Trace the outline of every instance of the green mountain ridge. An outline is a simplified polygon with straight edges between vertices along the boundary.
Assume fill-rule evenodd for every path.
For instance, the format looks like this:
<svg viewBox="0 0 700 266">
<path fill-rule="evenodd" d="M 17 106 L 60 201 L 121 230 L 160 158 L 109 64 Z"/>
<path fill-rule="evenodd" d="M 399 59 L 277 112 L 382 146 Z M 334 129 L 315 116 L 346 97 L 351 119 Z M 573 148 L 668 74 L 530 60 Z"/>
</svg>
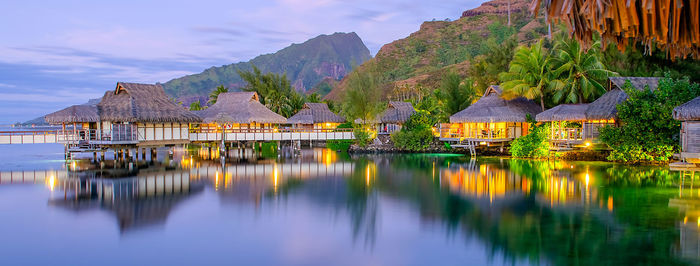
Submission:
<svg viewBox="0 0 700 266">
<path fill-rule="evenodd" d="M 186 76 L 171 80 L 163 84 L 165 90 L 167 94 L 180 100 L 187 104 L 198 99 L 206 98 L 209 93 L 217 86 L 222 85 L 235 89 L 246 85 L 238 74 L 237 70 L 252 70 L 252 65 L 258 67 L 261 71 L 282 74 L 286 73 L 287 77 L 298 91 L 305 93 L 326 78 L 340 80 L 352 69 L 353 65 L 359 65 L 372 58 L 370 52 L 356 33 L 336 33 L 329 35 L 321 35 L 300 44 L 293 44 L 277 52 L 270 54 L 261 55 L 249 61 L 209 68 L 201 73 Z"/>
</svg>

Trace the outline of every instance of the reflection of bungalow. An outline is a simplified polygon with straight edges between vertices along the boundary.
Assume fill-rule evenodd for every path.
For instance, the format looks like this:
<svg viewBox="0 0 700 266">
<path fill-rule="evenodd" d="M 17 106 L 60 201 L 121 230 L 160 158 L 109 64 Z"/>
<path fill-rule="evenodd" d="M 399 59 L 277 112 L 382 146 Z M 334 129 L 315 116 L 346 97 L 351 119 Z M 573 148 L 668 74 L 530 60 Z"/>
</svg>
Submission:
<svg viewBox="0 0 700 266">
<path fill-rule="evenodd" d="M 377 118 L 378 126 L 378 134 L 390 134 L 400 130 L 402 125 L 415 113 L 415 110 L 410 102 L 390 101 L 386 110 Z"/>
<path fill-rule="evenodd" d="M 682 150 L 681 157 L 688 162 L 700 164 L 700 96 L 690 101 L 677 107 L 673 111 L 673 115 L 674 119 L 682 121 L 680 134 L 681 136 L 681 146 Z"/>
<path fill-rule="evenodd" d="M 228 129 L 234 131 L 242 129 L 258 129 L 261 131 L 272 129 L 278 124 L 283 124 L 287 122 L 286 118 L 272 111 L 259 102 L 259 98 L 256 92 L 228 92 L 219 95 L 216 103 L 212 106 L 206 109 L 197 112 L 195 113 L 203 119 L 202 132 L 212 131 L 221 132 L 221 125 L 223 125 Z"/>
<path fill-rule="evenodd" d="M 188 129 L 188 124 L 199 122 L 199 117 L 177 105 L 166 95 L 161 85 L 129 83 L 119 82 L 115 90 L 106 92 L 97 107 L 100 118 L 98 125 L 98 137 L 110 143 L 136 143 L 140 145 L 157 144 L 172 144 L 185 143 L 189 142 Z"/>
<path fill-rule="evenodd" d="M 287 123 L 293 125 L 297 128 L 308 129 L 334 129 L 341 123 L 345 122 L 345 119 L 332 112 L 325 103 L 305 103 L 303 108 L 298 113 L 287 119 Z"/>
<path fill-rule="evenodd" d="M 533 117 L 541 111 L 540 107 L 532 101 L 524 98 L 518 98 L 510 100 L 505 100 L 501 95 L 502 92 L 500 88 L 492 85 L 487 89 L 482 97 L 476 102 L 467 108 L 451 116 L 449 125 L 443 125 L 441 129 L 441 139 L 449 141 L 454 140 L 458 141 L 462 140 L 466 140 L 491 143 L 502 143 L 527 134 L 528 130 L 527 117 L 529 115 Z"/>
</svg>

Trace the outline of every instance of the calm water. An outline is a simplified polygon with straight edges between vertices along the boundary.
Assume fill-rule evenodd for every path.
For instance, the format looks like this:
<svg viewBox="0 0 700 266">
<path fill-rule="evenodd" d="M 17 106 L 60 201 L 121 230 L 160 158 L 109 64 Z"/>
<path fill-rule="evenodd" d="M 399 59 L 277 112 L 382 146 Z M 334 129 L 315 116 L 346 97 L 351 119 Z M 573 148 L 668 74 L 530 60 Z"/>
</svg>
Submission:
<svg viewBox="0 0 700 266">
<path fill-rule="evenodd" d="M 261 265 L 403 265 L 601 264 L 694 264 L 700 262 L 700 192 L 693 183 L 662 167 L 631 167 L 601 163 L 573 163 L 481 158 L 475 161 L 461 156 L 447 155 L 350 156 L 321 149 L 305 151 L 300 159 L 232 159 L 223 163 L 203 150 L 176 150 L 171 160 L 165 151 L 161 151 L 156 162 L 140 162 L 115 166 L 109 161 L 101 166 L 82 160 L 65 164 L 60 145 L 28 145 L 24 146 L 0 146 L 0 263 L 7 265 L 57 264 L 80 265 L 220 264 Z"/>
</svg>

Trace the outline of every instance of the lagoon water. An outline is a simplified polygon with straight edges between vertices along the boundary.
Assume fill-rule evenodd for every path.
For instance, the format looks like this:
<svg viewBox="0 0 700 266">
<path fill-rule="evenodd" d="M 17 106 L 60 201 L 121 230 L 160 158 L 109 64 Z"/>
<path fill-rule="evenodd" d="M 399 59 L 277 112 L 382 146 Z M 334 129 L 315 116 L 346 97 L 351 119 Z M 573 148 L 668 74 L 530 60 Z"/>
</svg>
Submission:
<svg viewBox="0 0 700 266">
<path fill-rule="evenodd" d="M 635 167 L 604 163 L 576 162 L 555 162 L 486 158 L 473 159 L 456 155 L 386 155 L 352 156 L 323 149 L 304 150 L 301 157 L 261 159 L 255 158 L 220 160 L 205 150 L 175 150 L 171 160 L 164 150 L 158 156 L 159 160 L 116 165 L 109 161 L 100 166 L 83 159 L 65 163 L 60 145 L 0 146 L 0 257 L 3 265 L 222 265 L 530 265 L 697 264 L 700 260 L 700 191 L 690 178 L 683 179 L 664 167 Z"/>
</svg>

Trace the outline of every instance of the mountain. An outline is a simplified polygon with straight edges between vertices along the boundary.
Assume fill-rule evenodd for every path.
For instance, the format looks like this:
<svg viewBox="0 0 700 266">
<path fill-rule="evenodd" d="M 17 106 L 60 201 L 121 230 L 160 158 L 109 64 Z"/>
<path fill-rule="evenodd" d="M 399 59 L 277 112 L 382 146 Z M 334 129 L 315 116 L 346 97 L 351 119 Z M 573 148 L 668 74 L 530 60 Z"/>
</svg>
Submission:
<svg viewBox="0 0 700 266">
<path fill-rule="evenodd" d="M 186 103 L 191 102 L 193 98 L 205 97 L 217 86 L 222 85 L 233 88 L 239 88 L 246 85 L 239 75 L 236 70 L 251 70 L 253 64 L 264 72 L 272 72 L 280 74 L 286 73 L 288 78 L 299 92 L 306 92 L 318 84 L 325 78 L 331 78 L 335 80 L 340 80 L 349 72 L 354 65 L 360 65 L 371 58 L 370 52 L 356 33 L 351 33 L 335 33 L 331 35 L 321 35 L 300 44 L 293 44 L 275 53 L 262 55 L 247 62 L 243 62 L 216 67 L 212 67 L 199 74 L 190 75 L 172 80 L 163 84 L 166 93 Z"/>
<path fill-rule="evenodd" d="M 404 87 L 419 86 L 435 88 L 439 85 L 442 76 L 449 71 L 454 71 L 465 77 L 468 68 L 470 59 L 488 52 L 486 43 L 488 39 L 493 39 L 500 43 L 513 33 L 520 44 L 531 43 L 548 33 L 541 15 L 538 19 L 533 19 L 528 9 L 530 0 L 510 0 L 511 12 L 511 28 L 507 25 L 508 0 L 494 0 L 483 3 L 480 7 L 463 12 L 460 19 L 453 21 L 429 21 L 423 23 L 418 31 L 403 39 L 397 40 L 383 46 L 375 57 L 359 67 L 354 71 L 367 71 L 371 69 L 380 75 L 384 97 L 390 97 L 392 92 Z M 347 85 L 345 78 L 335 86 L 325 98 L 332 100 L 340 100 Z"/>
</svg>

